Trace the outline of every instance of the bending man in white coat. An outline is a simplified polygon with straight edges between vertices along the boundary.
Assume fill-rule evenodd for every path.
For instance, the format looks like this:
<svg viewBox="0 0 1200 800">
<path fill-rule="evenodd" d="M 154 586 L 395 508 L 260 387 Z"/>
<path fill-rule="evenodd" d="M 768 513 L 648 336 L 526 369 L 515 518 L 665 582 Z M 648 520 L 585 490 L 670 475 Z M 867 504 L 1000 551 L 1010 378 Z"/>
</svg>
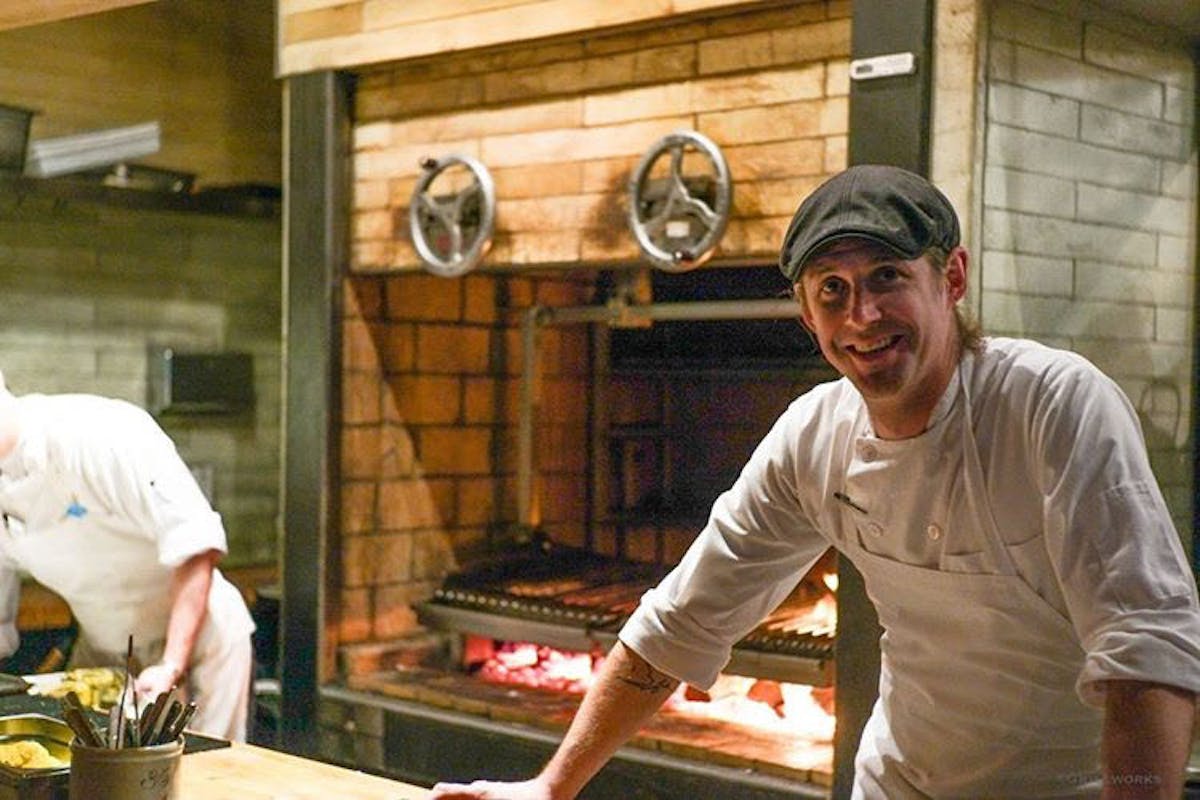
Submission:
<svg viewBox="0 0 1200 800">
<path fill-rule="evenodd" d="M 854 166 L 823 184 L 801 204 L 784 239 L 780 264 L 800 300 L 800 317 L 842 379 L 816 387 L 793 402 L 758 447 L 734 485 L 717 500 L 707 524 L 676 569 L 641 600 L 554 757 L 536 778 L 518 783 L 441 784 L 431 794 L 441 800 L 570 800 L 682 681 L 704 688 L 714 681 L 736 643 L 770 612 L 829 546 L 858 566 L 884 628 L 879 698 L 858 746 L 853 796 L 862 800 L 919 800 L 923 798 L 1179 798 L 1190 745 L 1195 692 L 1200 691 L 1200 614 L 1194 578 L 1149 464 L 1136 413 L 1115 383 L 1078 355 L 1023 340 L 982 337 L 957 308 L 967 289 L 967 252 L 960 246 L 957 216 L 945 197 L 922 177 L 894 167 Z"/>
<path fill-rule="evenodd" d="M 189 729 L 233 740 L 246 740 L 251 682 L 253 621 L 239 592 L 215 566 L 227 549 L 224 527 L 167 435 L 144 410 L 124 401 L 82 394 L 14 396 L 0 377 L 0 623 L 0 658 L 13 654 L 19 642 L 16 624 L 22 570 L 66 600 L 79 626 L 79 637 L 72 651 L 70 666 L 122 666 L 132 634 L 138 696 L 150 699 L 178 684 L 198 705 Z"/>
</svg>

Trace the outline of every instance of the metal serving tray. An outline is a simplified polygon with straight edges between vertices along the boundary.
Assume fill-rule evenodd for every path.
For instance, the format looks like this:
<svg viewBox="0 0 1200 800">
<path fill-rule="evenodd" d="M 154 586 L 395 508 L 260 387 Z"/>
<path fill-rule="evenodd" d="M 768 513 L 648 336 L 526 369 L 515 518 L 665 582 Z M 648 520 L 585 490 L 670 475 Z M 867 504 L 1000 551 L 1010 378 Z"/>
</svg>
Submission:
<svg viewBox="0 0 1200 800">
<path fill-rule="evenodd" d="M 0 800 L 66 800 L 68 795 L 70 747 L 73 732 L 64 722 L 42 714 L 30 713 L 0 716 L 0 743 L 17 739 L 32 739 L 44 745 L 52 756 L 66 762 L 69 766 L 41 769 L 23 769 L 0 765 Z"/>
</svg>

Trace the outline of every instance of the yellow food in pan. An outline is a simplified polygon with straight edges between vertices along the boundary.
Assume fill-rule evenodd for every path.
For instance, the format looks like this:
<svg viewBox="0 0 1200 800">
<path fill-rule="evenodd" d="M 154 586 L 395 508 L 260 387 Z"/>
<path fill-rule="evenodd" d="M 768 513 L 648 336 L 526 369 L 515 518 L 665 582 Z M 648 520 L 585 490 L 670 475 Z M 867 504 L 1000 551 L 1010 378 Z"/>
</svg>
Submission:
<svg viewBox="0 0 1200 800">
<path fill-rule="evenodd" d="M 18 740 L 0 743 L 0 763 L 5 766 L 26 769 L 37 769 L 58 768 L 66 766 L 66 762 L 52 756 L 43 744 L 29 739 Z"/>
<path fill-rule="evenodd" d="M 61 682 L 57 684 L 33 689 L 32 693 L 58 698 L 66 696 L 68 692 L 74 691 L 83 706 L 99 710 L 106 710 L 118 702 L 123 682 L 123 673 L 106 667 L 95 668 L 79 668 L 66 671 Z"/>
</svg>

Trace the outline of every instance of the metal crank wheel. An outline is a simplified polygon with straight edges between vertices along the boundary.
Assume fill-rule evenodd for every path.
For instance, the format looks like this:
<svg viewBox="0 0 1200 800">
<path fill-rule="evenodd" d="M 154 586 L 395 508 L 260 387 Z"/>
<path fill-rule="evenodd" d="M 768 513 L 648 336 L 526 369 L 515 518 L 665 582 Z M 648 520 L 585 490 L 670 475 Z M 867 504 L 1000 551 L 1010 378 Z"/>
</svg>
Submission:
<svg viewBox="0 0 1200 800">
<path fill-rule="evenodd" d="M 728 166 L 718 146 L 706 137 L 694 131 L 679 131 L 660 139 L 643 157 L 630 181 L 630 201 L 629 224 L 642 252 L 653 265 L 667 272 L 682 272 L 698 267 L 713 254 L 726 228 L 731 210 L 732 187 Z M 685 157 L 691 152 L 697 152 L 705 158 L 711 168 L 711 174 L 684 175 Z M 654 168 L 663 156 L 669 156 L 668 173 L 664 176 Z"/>
<path fill-rule="evenodd" d="M 429 272 L 445 277 L 457 277 L 475 269 L 491 246 L 495 222 L 495 196 L 494 183 L 487 168 L 480 161 L 468 156 L 454 154 L 440 158 L 426 158 L 421 161 L 423 172 L 414 189 L 409 208 L 410 235 L 417 251 Z M 435 193 L 434 184 L 440 177 L 446 188 Z"/>
</svg>

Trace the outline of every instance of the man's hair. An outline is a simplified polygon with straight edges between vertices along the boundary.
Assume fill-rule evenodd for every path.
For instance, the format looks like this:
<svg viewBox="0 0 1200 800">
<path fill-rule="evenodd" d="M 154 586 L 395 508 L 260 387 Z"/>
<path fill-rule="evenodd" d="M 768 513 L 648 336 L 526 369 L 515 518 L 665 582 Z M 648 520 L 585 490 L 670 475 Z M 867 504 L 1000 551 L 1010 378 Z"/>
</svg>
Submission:
<svg viewBox="0 0 1200 800">
<path fill-rule="evenodd" d="M 969 350 L 978 354 L 983 346 L 983 333 L 979 323 L 965 306 L 961 302 L 955 305 L 955 317 L 961 345 L 965 351 Z M 935 245 L 927 249 L 924 254 L 935 270 L 940 274 L 944 274 L 950 253 L 941 247 Z"/>
</svg>

